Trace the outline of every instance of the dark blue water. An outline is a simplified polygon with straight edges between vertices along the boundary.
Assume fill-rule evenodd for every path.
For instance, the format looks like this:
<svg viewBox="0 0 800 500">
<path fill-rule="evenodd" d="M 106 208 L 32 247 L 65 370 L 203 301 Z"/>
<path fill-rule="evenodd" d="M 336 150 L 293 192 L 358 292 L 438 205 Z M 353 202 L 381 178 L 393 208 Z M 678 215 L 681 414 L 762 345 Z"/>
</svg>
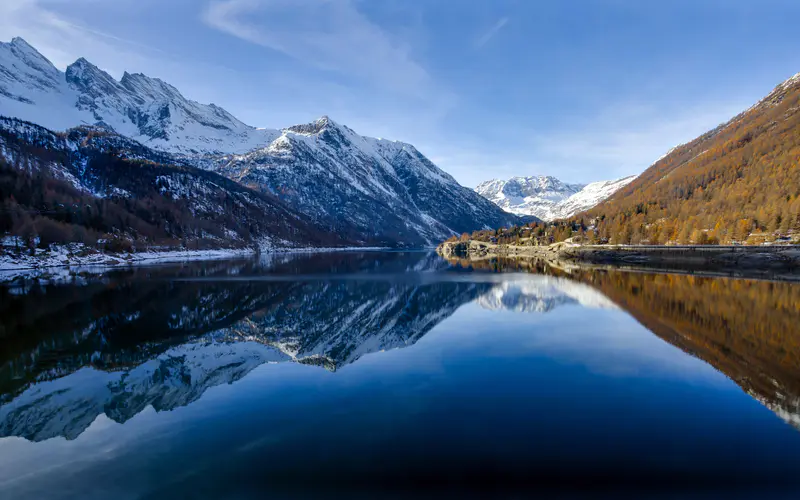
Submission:
<svg viewBox="0 0 800 500">
<path fill-rule="evenodd" d="M 409 253 L 303 257 L 258 263 L 219 263 L 145 269 L 67 284 L 4 291 L 0 420 L 0 494 L 3 498 L 284 497 L 302 496 L 523 493 L 565 491 L 575 493 L 728 493 L 756 497 L 793 494 L 797 487 L 800 455 L 794 371 L 781 359 L 769 360 L 754 343 L 742 352 L 717 342 L 714 319 L 726 319 L 711 299 L 705 319 L 690 291 L 706 285 L 753 304 L 743 287 L 777 301 L 793 301 L 799 285 L 714 279 L 699 284 L 684 277 L 635 277 L 590 271 L 577 276 L 487 272 L 449 264 L 432 255 Z M 661 288 L 669 307 L 635 308 L 636 290 Z M 784 354 L 790 357 L 796 348 L 782 336 Z M 743 340 L 756 334 L 773 338 L 768 332 L 741 331 Z M 792 322 L 794 309 L 773 311 Z"/>
</svg>

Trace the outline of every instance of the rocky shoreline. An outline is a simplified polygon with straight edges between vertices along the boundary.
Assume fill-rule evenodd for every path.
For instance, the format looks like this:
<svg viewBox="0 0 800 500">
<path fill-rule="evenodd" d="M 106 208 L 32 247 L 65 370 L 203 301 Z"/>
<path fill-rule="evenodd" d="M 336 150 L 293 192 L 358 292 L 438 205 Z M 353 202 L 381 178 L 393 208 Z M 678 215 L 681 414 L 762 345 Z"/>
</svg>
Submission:
<svg viewBox="0 0 800 500">
<path fill-rule="evenodd" d="M 595 264 L 634 264 L 708 266 L 720 266 L 753 269 L 800 269 L 800 245 L 752 246 L 735 246 L 695 245 L 691 246 L 595 245 L 581 245 L 563 242 L 545 246 L 528 246 L 500 245 L 473 240 L 466 241 L 444 242 L 437 247 L 437 253 L 445 258 L 464 258 L 472 260 L 479 260 L 497 257 L 519 257 L 536 258 L 551 262 L 581 262 Z"/>
</svg>

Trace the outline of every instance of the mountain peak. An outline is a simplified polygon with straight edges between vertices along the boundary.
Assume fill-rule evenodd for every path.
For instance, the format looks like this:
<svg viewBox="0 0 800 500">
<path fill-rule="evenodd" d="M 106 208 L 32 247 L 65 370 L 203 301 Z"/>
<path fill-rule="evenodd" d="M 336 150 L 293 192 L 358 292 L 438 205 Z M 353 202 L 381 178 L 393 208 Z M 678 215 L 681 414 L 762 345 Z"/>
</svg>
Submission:
<svg viewBox="0 0 800 500">
<path fill-rule="evenodd" d="M 23 54 L 47 61 L 49 64 L 50 62 L 40 52 L 21 37 L 14 37 L 9 44 L 12 49 L 18 53 Z"/>
<path fill-rule="evenodd" d="M 0 42 L 0 108 L 4 113 L 57 130 L 65 130 L 82 123 L 91 124 L 103 123 L 123 135 L 141 140 L 150 146 L 184 154 L 243 153 L 269 144 L 280 132 L 270 130 L 258 130 L 243 123 L 219 106 L 204 105 L 186 98 L 174 87 L 163 81 L 140 73 L 126 73 L 118 80 L 83 57 L 79 58 L 64 71 L 59 70 L 22 38 L 17 37 L 8 42 Z"/>
<path fill-rule="evenodd" d="M 351 130 L 347 127 L 339 124 L 333 120 L 328 115 L 324 115 L 314 121 L 309 123 L 290 126 L 285 130 L 304 135 L 316 135 L 321 133 L 326 130 Z"/>
<path fill-rule="evenodd" d="M 560 192 L 576 192 L 584 187 L 584 185 L 578 184 L 568 184 L 553 176 L 545 175 L 540 175 L 536 176 L 516 176 L 511 178 L 507 181 L 502 181 L 504 190 L 521 191 L 529 195 L 539 192 L 549 191 Z"/>
<path fill-rule="evenodd" d="M 17 102 L 31 104 L 35 103 L 42 97 L 41 93 L 56 92 L 60 90 L 62 74 L 49 60 L 23 39 L 15 36 L 10 42 L 0 42 L 0 95 Z M 4 108 L 4 114 L 12 114 L 10 108 L 0 102 L 0 108 Z M 52 114 L 52 110 L 42 112 Z"/>
<path fill-rule="evenodd" d="M 0 42 L 0 47 L 7 47 L 14 56 L 22 61 L 29 66 L 33 66 L 40 70 L 44 69 L 57 71 L 50 61 L 24 39 L 20 37 L 13 37 L 10 43 L 6 43 Z"/>
<path fill-rule="evenodd" d="M 78 89 L 89 94 L 93 97 L 97 97 L 101 95 L 116 94 L 121 90 L 119 84 L 113 77 L 82 57 L 66 68 L 66 81 Z"/>
<path fill-rule="evenodd" d="M 521 176 L 513 177 L 506 181 L 496 179 L 480 183 L 474 191 L 509 212 L 521 215 L 533 215 L 544 220 L 552 220 L 565 217 L 592 207 L 612 194 L 633 180 L 636 176 L 610 181 L 605 181 L 588 184 L 567 184 L 553 176 L 540 175 L 525 177 Z"/>
<path fill-rule="evenodd" d="M 150 99 L 157 99 L 161 98 L 185 100 L 185 99 L 177 88 L 158 78 L 148 76 L 142 73 L 132 73 L 124 72 L 122 79 L 120 80 L 120 84 L 131 92 Z"/>
<path fill-rule="evenodd" d="M 19 48 L 26 49 L 34 51 L 38 53 L 34 47 L 27 42 L 27 41 L 20 37 L 14 37 L 11 41 L 11 45 L 12 45 Z"/>
<path fill-rule="evenodd" d="M 69 78 L 70 73 L 74 76 L 79 76 L 85 73 L 98 73 L 103 72 L 98 67 L 91 63 L 83 57 L 79 57 L 75 62 L 68 66 L 66 72 Z"/>
</svg>

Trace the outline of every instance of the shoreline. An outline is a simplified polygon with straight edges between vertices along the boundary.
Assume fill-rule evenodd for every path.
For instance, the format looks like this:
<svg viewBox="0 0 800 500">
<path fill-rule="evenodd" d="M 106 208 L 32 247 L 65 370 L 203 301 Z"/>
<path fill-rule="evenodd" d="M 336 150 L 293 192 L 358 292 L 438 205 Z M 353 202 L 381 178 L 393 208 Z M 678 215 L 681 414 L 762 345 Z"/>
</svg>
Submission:
<svg viewBox="0 0 800 500">
<path fill-rule="evenodd" d="M 513 258 L 518 257 L 536 258 L 552 262 L 557 262 L 623 265 L 627 264 L 654 265 L 714 266 L 769 270 L 778 269 L 800 269 L 800 245 L 740 246 L 692 245 L 688 246 L 600 245 L 581 245 L 563 242 L 545 246 L 530 246 L 500 245 L 472 240 L 467 241 L 445 242 L 437 246 L 437 253 L 445 258 L 465 258 L 471 260 L 482 260 L 495 257 Z"/>
<path fill-rule="evenodd" d="M 55 281 L 69 279 L 78 273 L 87 273 L 98 274 L 110 270 L 171 263 L 196 262 L 247 258 L 259 255 L 280 255 L 393 250 L 387 247 L 275 247 L 264 250 L 252 248 L 200 250 L 181 250 L 149 251 L 120 254 L 99 252 L 80 255 L 74 253 L 85 249 L 69 245 L 61 245 L 53 250 L 39 250 L 36 255 L 0 255 L 0 285 L 22 280 Z"/>
</svg>

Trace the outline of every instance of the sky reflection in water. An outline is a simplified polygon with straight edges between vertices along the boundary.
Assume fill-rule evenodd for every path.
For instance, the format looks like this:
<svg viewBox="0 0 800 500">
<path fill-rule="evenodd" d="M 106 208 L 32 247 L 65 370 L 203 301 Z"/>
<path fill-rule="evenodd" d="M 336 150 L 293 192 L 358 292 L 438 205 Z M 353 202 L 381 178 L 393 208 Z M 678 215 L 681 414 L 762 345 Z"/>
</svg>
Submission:
<svg viewBox="0 0 800 500">
<path fill-rule="evenodd" d="M 128 322 L 105 320 L 105 327 L 90 329 L 79 321 L 70 326 L 91 335 L 104 334 L 104 344 L 82 339 L 87 355 L 60 347 L 62 365 L 11 362 L 35 352 L 22 342 L 6 350 L 4 372 L 39 379 L 59 368 L 58 378 L 19 388 L 6 379 L 7 403 L 0 410 L 4 438 L 0 439 L 0 493 L 8 497 L 219 495 L 351 491 L 532 486 L 675 487 L 786 488 L 800 462 L 800 434 L 719 370 L 736 378 L 736 352 L 727 349 L 717 368 L 673 345 L 660 327 L 671 326 L 669 312 L 651 313 L 661 323 L 656 336 L 642 324 L 651 321 L 627 301 L 597 291 L 622 279 L 622 291 L 644 286 L 613 275 L 565 277 L 515 274 L 489 280 L 451 268 L 437 258 L 420 254 L 365 255 L 334 262 L 292 264 L 292 269 L 333 268 L 333 280 L 251 282 L 246 280 L 121 280 L 137 307 L 151 306 L 147 335 L 133 343 L 123 341 L 143 315 Z M 26 325 L 49 324 L 64 330 L 54 303 L 47 318 L 1 316 L 10 335 L 24 333 Z M 355 271 L 396 275 L 399 279 L 338 280 L 335 273 Z M 755 284 L 764 293 L 793 296 L 798 285 Z M 768 402 L 791 410 L 791 387 L 781 387 Z M 41 334 L 35 353 L 43 359 L 43 346 L 59 344 L 65 336 Z M 88 295 L 116 304 L 114 293 L 104 288 Z M 425 284 L 409 283 L 408 270 L 426 274 Z M 160 286 L 181 301 L 155 301 Z M 763 400 L 757 377 L 746 388 Z M 713 287 L 741 291 L 728 280 Z M 98 323 L 102 307 L 96 306 L 91 323 Z M 146 286 L 156 287 L 139 297 L 136 291 Z M 48 290 L 38 301 L 56 297 Z M 679 281 L 664 290 L 682 289 Z M 645 282 L 646 290 L 663 286 Z"/>
</svg>

